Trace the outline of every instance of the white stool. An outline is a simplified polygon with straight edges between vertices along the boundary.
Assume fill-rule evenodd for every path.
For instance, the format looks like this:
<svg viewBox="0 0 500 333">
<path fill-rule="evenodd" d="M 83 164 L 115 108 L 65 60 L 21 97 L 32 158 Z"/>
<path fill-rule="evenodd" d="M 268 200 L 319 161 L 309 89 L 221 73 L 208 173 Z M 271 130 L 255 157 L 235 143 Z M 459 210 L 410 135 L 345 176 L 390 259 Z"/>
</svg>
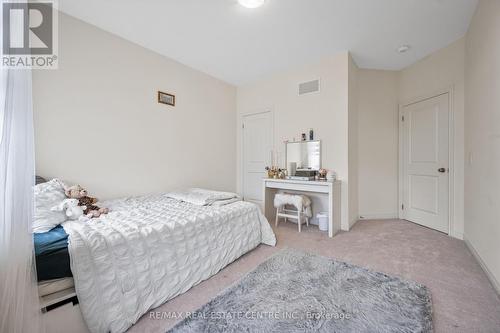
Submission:
<svg viewBox="0 0 500 333">
<path fill-rule="evenodd" d="M 274 205 L 276 209 L 276 215 L 275 226 L 277 227 L 279 222 L 279 218 L 285 218 L 285 223 L 288 218 L 297 219 L 298 231 L 301 232 L 301 225 L 303 220 L 305 220 L 307 226 L 309 226 L 310 207 L 311 203 L 310 199 L 306 196 L 302 195 L 288 194 L 284 193 L 280 193 L 275 195 L 274 201 Z M 287 205 L 295 206 L 296 210 L 289 210 L 285 209 L 286 204 Z"/>
</svg>

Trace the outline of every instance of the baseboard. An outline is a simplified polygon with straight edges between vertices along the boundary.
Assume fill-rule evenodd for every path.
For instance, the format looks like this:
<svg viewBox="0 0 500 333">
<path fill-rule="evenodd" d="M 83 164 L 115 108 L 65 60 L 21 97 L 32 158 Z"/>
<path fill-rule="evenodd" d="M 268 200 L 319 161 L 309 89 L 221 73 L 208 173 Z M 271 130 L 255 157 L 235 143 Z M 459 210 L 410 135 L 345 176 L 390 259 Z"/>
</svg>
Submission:
<svg viewBox="0 0 500 333">
<path fill-rule="evenodd" d="M 398 214 L 396 213 L 378 213 L 372 214 L 369 213 L 365 214 L 360 214 L 359 220 L 373 220 L 392 219 L 398 219 Z"/>
<path fill-rule="evenodd" d="M 464 234 L 463 239 L 467 247 L 478 262 L 485 273 L 496 292 L 498 297 L 500 297 L 500 284 L 499 282 L 492 273 L 487 266 L 473 246 L 471 242 L 469 241 L 465 235 Z"/>
</svg>

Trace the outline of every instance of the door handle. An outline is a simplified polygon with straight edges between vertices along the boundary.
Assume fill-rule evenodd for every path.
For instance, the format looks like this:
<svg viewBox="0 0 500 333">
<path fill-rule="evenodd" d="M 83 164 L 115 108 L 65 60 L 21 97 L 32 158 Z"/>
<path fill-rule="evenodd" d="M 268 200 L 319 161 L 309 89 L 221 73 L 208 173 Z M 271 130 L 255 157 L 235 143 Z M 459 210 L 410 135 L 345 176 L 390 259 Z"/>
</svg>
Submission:
<svg viewBox="0 0 500 333">
<path fill-rule="evenodd" d="M 444 168 L 440 168 L 439 167 L 438 172 L 443 173 L 447 172 L 446 171 L 446 169 Z"/>
</svg>

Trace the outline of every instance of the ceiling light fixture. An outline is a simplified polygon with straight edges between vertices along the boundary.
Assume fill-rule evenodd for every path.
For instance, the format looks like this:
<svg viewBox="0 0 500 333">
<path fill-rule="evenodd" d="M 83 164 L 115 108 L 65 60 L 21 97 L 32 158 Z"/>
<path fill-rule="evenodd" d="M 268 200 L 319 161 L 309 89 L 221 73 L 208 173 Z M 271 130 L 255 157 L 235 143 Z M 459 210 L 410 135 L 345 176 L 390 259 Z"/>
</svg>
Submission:
<svg viewBox="0 0 500 333">
<path fill-rule="evenodd" d="M 396 50 L 400 53 L 404 53 L 410 50 L 411 47 L 408 45 L 403 45 L 401 46 Z"/>
<path fill-rule="evenodd" d="M 265 2 L 265 0 L 238 0 L 239 4 L 247 8 L 253 9 L 262 6 Z"/>
</svg>

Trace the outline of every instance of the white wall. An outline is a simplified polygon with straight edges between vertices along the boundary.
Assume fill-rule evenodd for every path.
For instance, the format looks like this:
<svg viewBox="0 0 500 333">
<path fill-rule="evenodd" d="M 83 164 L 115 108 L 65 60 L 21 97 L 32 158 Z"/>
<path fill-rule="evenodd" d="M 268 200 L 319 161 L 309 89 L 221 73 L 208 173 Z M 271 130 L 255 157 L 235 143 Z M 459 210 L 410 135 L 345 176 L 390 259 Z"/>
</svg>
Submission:
<svg viewBox="0 0 500 333">
<path fill-rule="evenodd" d="M 58 70 L 42 70 L 33 72 L 33 87 L 36 142 L 36 168 L 38 174 L 49 177 L 60 177 L 71 182 L 78 182 L 89 189 L 91 194 L 104 198 L 155 192 L 186 186 L 201 186 L 224 190 L 235 190 L 236 131 L 234 125 L 236 121 L 236 89 L 232 86 L 61 13 L 59 22 L 60 54 Z M 174 108 L 156 103 L 157 90 L 175 93 L 177 104 Z"/>
<path fill-rule="evenodd" d="M 464 186 L 463 182 L 464 174 L 464 76 L 465 40 L 462 38 L 448 46 L 423 59 L 400 72 L 398 85 L 399 89 L 399 99 L 402 104 L 407 103 L 421 97 L 430 97 L 434 94 L 439 93 L 448 88 L 453 87 L 454 100 L 453 101 L 454 123 L 454 167 L 450 172 L 451 177 L 454 177 L 455 183 L 454 191 L 452 194 L 454 207 L 451 215 L 454 220 L 454 226 L 450 233 L 457 238 L 463 238 L 464 222 Z"/>
<path fill-rule="evenodd" d="M 345 52 L 338 55 L 329 57 L 310 65 L 288 71 L 254 83 L 249 85 L 239 87 L 237 95 L 238 113 L 237 132 L 238 162 L 238 191 L 241 192 L 241 115 L 269 110 L 274 111 L 274 147 L 284 156 L 284 140 L 299 139 L 299 134 L 313 128 L 315 133 L 315 137 L 322 140 L 322 167 L 336 171 L 339 179 L 343 180 L 342 191 L 342 228 L 347 231 L 349 227 L 348 184 L 349 177 L 348 162 L 348 116 L 349 54 Z M 321 78 L 321 93 L 298 96 L 297 91 L 298 83 L 315 79 Z"/>
<path fill-rule="evenodd" d="M 398 92 L 397 86 L 398 80 L 398 73 L 394 71 L 368 70 L 360 69 L 357 76 L 358 120 L 358 173 L 359 215 L 367 219 L 394 218 L 398 216 Z"/>
<path fill-rule="evenodd" d="M 491 279 L 500 294 L 500 92 L 500 0 L 481 0 L 474 16 L 466 38 L 466 72 L 465 143 L 468 159 L 465 169 L 465 238 L 480 258 Z"/>
</svg>

